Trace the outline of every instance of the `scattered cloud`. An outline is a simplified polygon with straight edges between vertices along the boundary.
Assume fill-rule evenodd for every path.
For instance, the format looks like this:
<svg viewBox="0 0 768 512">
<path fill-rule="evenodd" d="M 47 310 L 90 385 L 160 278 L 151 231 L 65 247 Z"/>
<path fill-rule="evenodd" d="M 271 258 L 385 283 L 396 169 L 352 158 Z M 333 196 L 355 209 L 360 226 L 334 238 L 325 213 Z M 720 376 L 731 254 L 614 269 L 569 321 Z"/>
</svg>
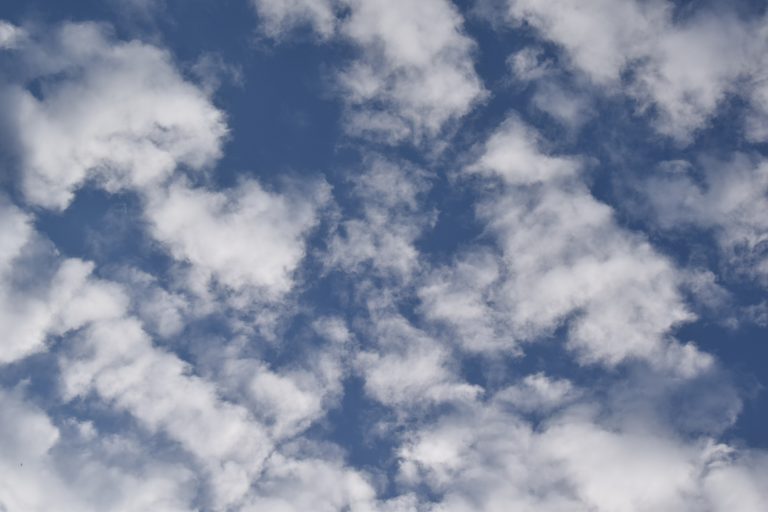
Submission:
<svg viewBox="0 0 768 512">
<path fill-rule="evenodd" d="M 288 292 L 293 283 L 292 274 L 304 255 L 304 239 L 308 231 L 318 223 L 318 210 L 328 199 L 328 188 L 321 184 L 305 196 L 300 194 L 292 197 L 267 192 L 257 181 L 245 181 L 230 190 L 214 191 L 193 187 L 180 180 L 149 196 L 146 212 L 152 236 L 165 246 L 177 260 L 190 264 L 196 281 L 206 287 L 211 280 L 237 292 L 253 288 L 264 291 L 268 298 Z"/>
<path fill-rule="evenodd" d="M 0 148 L 0 482 L 0 511 L 251 511 L 462 512 L 467 511 L 756 512 L 768 509 L 768 456 L 754 433 L 755 392 L 765 376 L 753 372 L 753 354 L 733 349 L 731 339 L 763 332 L 766 325 L 768 167 L 765 161 L 765 18 L 748 19 L 729 7 L 693 6 L 682 10 L 663 0 L 489 1 L 472 8 L 446 0 L 253 0 L 210 10 L 190 3 L 182 23 L 176 1 L 108 2 L 112 22 L 0 21 L 0 124 L 6 137 Z M 250 10 L 273 51 L 248 57 L 229 48 L 253 34 L 200 31 L 191 20 L 224 19 Z M 281 133 L 265 100 L 300 103 L 333 138 Z M 131 202 L 120 222 L 133 227 L 103 240 L 112 250 L 92 252 L 83 236 L 116 201 Z M 306 44 L 325 82 L 268 96 L 304 77 Z M 155 24 L 151 43 L 136 31 L 135 16 L 156 17 L 161 9 L 168 22 Z M 301 168 L 288 168 L 285 147 L 312 162 Z M 258 137 L 272 130 L 273 148 Z"/>
<path fill-rule="evenodd" d="M 666 172 L 659 172 L 649 177 L 641 187 L 650 209 L 650 214 L 662 229 L 679 231 L 693 227 L 713 232 L 720 250 L 726 262 L 737 274 L 760 280 L 764 285 L 768 285 L 768 203 L 768 163 L 761 158 L 738 153 L 723 161 L 707 157 L 698 164 L 663 166 Z"/>
<path fill-rule="evenodd" d="M 427 0 L 414 4 L 402 1 L 360 0 L 302 0 L 287 2 L 256 0 L 254 4 L 261 18 L 265 34 L 275 37 L 299 25 L 309 25 L 324 38 L 334 35 L 352 47 L 357 56 L 337 74 L 338 88 L 347 107 L 345 128 L 351 135 L 394 143 L 400 141 L 425 142 L 439 136 L 447 126 L 465 115 L 485 96 L 486 92 L 475 70 L 472 55 L 475 50 L 472 40 L 463 33 L 462 18 L 454 5 L 444 0 Z"/>
<path fill-rule="evenodd" d="M 32 63 L 27 76 L 20 77 L 23 81 L 8 86 L 1 92 L 4 104 L 12 106 L 5 116 L 13 125 L 19 141 L 22 180 L 21 187 L 27 200 L 34 205 L 60 210 L 65 209 L 72 200 L 75 190 L 87 182 L 94 183 L 111 192 L 156 186 L 172 175 L 178 165 L 201 170 L 219 158 L 221 142 L 226 132 L 223 114 L 211 105 L 207 97 L 200 89 L 185 81 L 174 67 L 169 54 L 159 48 L 139 42 L 118 42 L 113 40 L 105 27 L 97 24 L 63 24 L 45 38 L 33 38 L 17 51 Z M 39 84 L 39 94 L 33 94 L 26 86 L 31 80 Z"/>
<path fill-rule="evenodd" d="M 672 2 L 657 0 L 648 2 L 592 0 L 575 4 L 565 1 L 543 3 L 530 0 L 509 0 L 507 13 L 511 22 L 518 23 L 525 22 L 537 29 L 543 38 L 562 47 L 568 65 L 584 74 L 597 86 L 604 88 L 611 94 L 626 93 L 636 101 L 640 111 L 652 111 L 656 130 L 683 143 L 689 143 L 694 133 L 709 125 L 717 110 L 730 95 L 739 95 L 762 104 L 762 85 L 747 85 L 752 80 L 762 81 L 762 57 L 765 53 L 764 31 L 765 21 L 759 17 L 749 20 L 742 19 L 726 8 L 715 10 L 702 8 L 687 16 L 675 17 Z M 758 139 L 762 124 L 761 117 L 752 117 L 749 131 Z"/>
</svg>

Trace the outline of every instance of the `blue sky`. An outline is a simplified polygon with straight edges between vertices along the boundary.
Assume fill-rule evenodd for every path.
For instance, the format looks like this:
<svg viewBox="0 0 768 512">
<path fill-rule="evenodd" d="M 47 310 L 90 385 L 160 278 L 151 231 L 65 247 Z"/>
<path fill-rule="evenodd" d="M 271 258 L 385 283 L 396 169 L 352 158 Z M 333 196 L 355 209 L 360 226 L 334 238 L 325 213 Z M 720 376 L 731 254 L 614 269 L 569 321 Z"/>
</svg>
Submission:
<svg viewBox="0 0 768 512">
<path fill-rule="evenodd" d="M 467 512 L 472 511 L 768 511 L 767 371 L 768 309 L 768 17 L 760 2 L 629 0 L 395 0 L 125 0 L 61 2 L 11 0 L 0 8 L 0 508 L 19 511 Z"/>
</svg>

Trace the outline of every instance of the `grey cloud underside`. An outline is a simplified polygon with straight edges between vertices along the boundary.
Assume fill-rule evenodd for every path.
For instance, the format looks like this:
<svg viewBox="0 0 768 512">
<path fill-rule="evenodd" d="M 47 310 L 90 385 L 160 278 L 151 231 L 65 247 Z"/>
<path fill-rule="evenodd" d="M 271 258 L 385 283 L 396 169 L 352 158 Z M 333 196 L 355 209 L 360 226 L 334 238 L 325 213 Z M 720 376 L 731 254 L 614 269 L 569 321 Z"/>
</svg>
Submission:
<svg viewBox="0 0 768 512">
<path fill-rule="evenodd" d="M 475 71 L 478 51 L 459 8 L 446 0 L 411 2 L 375 0 L 252 0 L 260 31 L 278 47 L 302 27 L 312 29 L 315 44 L 343 44 L 354 51 L 334 69 L 333 93 L 341 99 L 344 140 L 354 141 L 359 159 L 334 186 L 321 174 L 275 187 L 250 175 L 223 187 L 214 180 L 228 134 L 227 115 L 213 103 L 214 82 L 194 83 L 159 43 L 121 40 L 99 23 L 63 23 L 42 28 L 0 22 L 2 63 L 20 71 L 0 84 L 3 124 L 14 132 L 12 186 L 0 196 L 0 368 L 23 376 L 0 391 L 0 509 L 11 511 L 357 511 L 361 512 L 576 511 L 768 511 L 768 453 L 727 439 L 744 400 L 726 365 L 679 331 L 701 309 L 687 296 L 692 288 L 714 310 L 729 298 L 711 273 L 685 267 L 654 244 L 656 233 L 707 232 L 728 271 L 768 288 L 768 166 L 758 148 L 700 160 L 660 162 L 634 183 L 633 196 L 653 233 L 629 228 L 617 206 L 593 191 L 595 155 L 563 147 L 524 117 L 524 112 L 542 112 L 571 138 L 600 115 L 598 101 L 623 95 L 652 114 L 647 118 L 659 136 L 682 148 L 715 121 L 724 98 L 738 94 L 748 109 L 740 119 L 745 145 L 765 140 L 768 89 L 757 78 L 765 61 L 767 22 L 704 12 L 679 21 L 668 3 L 624 0 L 487 2 L 507 31 L 532 26 L 531 45 L 503 55 L 513 83 L 530 87 L 531 109 L 523 105 L 480 134 L 470 130 L 464 149 L 452 135 L 497 92 Z M 64 215 L 84 189 L 135 199 L 134 224 L 168 265 L 162 272 L 129 264 L 107 265 L 59 252 L 38 223 L 45 215 Z M 438 259 L 424 243 L 441 220 L 440 186 L 466 191 L 478 232 Z M 335 413 L 355 406 L 365 445 L 385 447 L 386 454 L 360 464 L 351 441 L 332 436 Z M 544 369 L 531 368 L 527 358 L 541 350 L 551 359 Z M 404 146 L 420 155 L 417 163 L 394 150 Z M 310 294 L 314 286 L 334 289 L 321 299 Z M 39 364 L 52 376 L 41 380 Z"/>
</svg>

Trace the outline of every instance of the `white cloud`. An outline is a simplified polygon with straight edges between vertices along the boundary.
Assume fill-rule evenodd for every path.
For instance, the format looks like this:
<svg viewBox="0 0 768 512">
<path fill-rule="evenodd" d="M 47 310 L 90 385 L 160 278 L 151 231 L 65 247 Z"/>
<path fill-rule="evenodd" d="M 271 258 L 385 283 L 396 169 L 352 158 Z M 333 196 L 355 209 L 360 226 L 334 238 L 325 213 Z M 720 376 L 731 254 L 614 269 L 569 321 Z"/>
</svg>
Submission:
<svg viewBox="0 0 768 512">
<path fill-rule="evenodd" d="M 511 405 L 517 410 L 523 412 L 548 412 L 552 409 L 563 406 L 579 396 L 579 392 L 568 380 L 551 378 L 540 372 L 525 377 L 520 382 L 501 390 L 495 395 L 494 399 Z"/>
<path fill-rule="evenodd" d="M 600 428 L 590 422 L 568 419 L 557 422 L 547 430 L 542 440 L 545 454 L 561 464 L 568 480 L 572 482 L 580 500 L 600 510 L 610 510 L 620 512 L 632 512 L 646 510 L 686 510 L 686 497 L 694 492 L 696 454 L 691 452 L 693 447 L 681 446 L 672 440 L 642 433 L 632 433 L 624 434 Z"/>
<path fill-rule="evenodd" d="M 167 339 L 177 336 L 184 328 L 187 321 L 194 317 L 197 312 L 193 308 L 192 301 L 180 292 L 163 288 L 156 277 L 135 268 L 125 268 L 115 272 L 113 278 L 124 284 L 126 292 L 130 293 L 133 308 L 147 330 L 158 337 Z"/>
<path fill-rule="evenodd" d="M 340 318 L 336 317 L 322 317 L 312 322 L 312 327 L 319 335 L 335 344 L 343 344 L 349 342 L 352 336 L 344 321 Z"/>
<path fill-rule="evenodd" d="M 24 248 L 29 242 L 34 232 L 31 221 L 31 217 L 12 205 L 3 197 L 0 204 L 4 221 L 0 226 L 0 273 L 5 276 L 10 272 L 14 261 L 21 255 Z"/>
<path fill-rule="evenodd" d="M 462 33 L 462 19 L 454 6 L 444 0 L 427 0 L 415 3 L 405 1 L 365 0 L 350 0 L 351 13 L 342 30 L 363 51 L 363 57 L 342 72 L 340 80 L 350 107 L 348 130 L 355 135 L 372 136 L 394 141 L 411 138 L 417 141 L 425 137 L 434 137 L 450 122 L 463 116 L 484 95 L 484 89 L 474 70 L 472 41 Z"/>
<path fill-rule="evenodd" d="M 44 348 L 44 342 L 52 335 L 65 335 L 59 357 L 64 401 L 98 397 L 104 404 L 132 415 L 153 436 L 161 435 L 191 454 L 203 470 L 197 478 L 209 482 L 208 495 L 215 510 L 231 506 L 252 507 L 251 486 L 262 477 L 263 463 L 274 450 L 274 441 L 298 434 L 323 415 L 340 398 L 346 366 L 348 332 L 338 320 L 327 319 L 324 330 L 333 338 L 327 346 L 311 353 L 303 369 L 294 361 L 291 368 L 272 371 L 259 361 L 239 361 L 233 353 L 224 355 L 224 366 L 237 379 L 243 380 L 248 388 L 237 403 L 222 399 L 219 394 L 228 390 L 226 382 L 206 380 L 192 373 L 194 369 L 171 353 L 154 346 L 138 320 L 130 316 L 128 296 L 119 285 L 92 277 L 93 264 L 45 253 L 51 270 L 40 285 L 19 280 L 38 269 L 23 269 L 18 258 L 26 256 L 35 266 L 40 262 L 36 252 L 49 248 L 32 229 L 31 218 L 10 204 L 2 204 L 8 221 L 0 230 L 0 266 L 3 289 L 2 316 L 15 319 L 2 324 L 17 326 L 7 339 L 4 363 L 16 361 Z M 29 451 L 19 455 L 30 471 L 18 478 L 8 478 L 14 488 L 0 486 L 0 503 L 15 509 L 48 511 L 51 505 L 37 486 L 51 486 L 50 496 L 62 510 L 102 510 L 106 503 L 116 510 L 141 510 L 145 507 L 188 511 L 191 494 L 188 482 L 200 468 L 167 467 L 164 479 L 151 468 L 145 468 L 141 491 L 132 490 L 140 481 L 131 474 L 124 474 L 110 461 L 81 463 L 83 489 L 70 490 L 74 484 L 64 481 L 52 470 L 34 470 L 55 466 L 47 452 L 55 446 L 59 433 L 42 413 L 36 413 L 34 423 L 20 430 L 36 442 L 39 465 Z M 141 289 L 136 298 L 159 295 L 160 303 L 174 297 L 158 287 L 150 275 L 134 270 L 121 277 Z M 350 494 L 355 500 L 357 486 L 369 495 L 364 478 L 340 466 L 333 466 L 352 486 Z M 83 424 L 89 450 L 106 441 L 92 425 Z M 165 312 L 160 315 L 145 314 L 161 332 L 168 327 Z M 270 460 L 270 471 L 279 473 L 300 462 L 285 459 L 286 468 L 279 466 L 277 455 Z M 346 492 L 341 482 L 338 488 L 318 488 L 319 493 L 328 492 L 332 504 L 336 492 Z M 89 471 L 106 473 L 98 487 L 86 476 Z M 15 408 L 3 402 L 0 391 L 0 407 L 4 414 L 14 414 Z M 297 507 L 300 499 L 289 494 L 281 499 Z M 16 460 L 2 459 L 0 466 L 15 469 Z M 4 436 L 16 446 L 23 446 L 11 433 Z M 319 459 L 306 465 L 321 468 L 327 463 Z M 174 310 L 174 323 L 185 313 Z M 147 452 L 141 457 L 154 460 Z"/>
<path fill-rule="evenodd" d="M 531 88 L 530 106 L 544 113 L 570 131 L 575 132 L 597 114 L 590 92 L 591 86 L 579 77 L 567 76 L 563 69 L 559 68 L 551 57 L 547 56 L 542 48 L 535 46 L 527 46 L 508 56 L 506 61 L 510 74 L 509 81 L 514 87 Z"/>
<path fill-rule="evenodd" d="M 272 448 L 272 443 L 262 426 L 254 420 L 244 407 L 219 400 L 215 386 L 190 373 L 190 368 L 176 356 L 154 347 L 136 319 L 128 318 L 93 323 L 72 341 L 72 347 L 61 361 L 64 394 L 69 399 L 94 393 L 118 409 L 128 411 L 152 432 L 163 432 L 199 460 L 203 465 L 211 482 L 214 501 L 218 508 L 240 502 L 248 492 L 252 481 L 259 473 Z"/>
<path fill-rule="evenodd" d="M 121 314 L 127 300 L 119 294 L 114 294 L 112 286 L 90 286 L 87 281 L 94 265 L 75 258 L 58 259 L 51 248 L 34 230 L 31 217 L 0 197 L 0 216 L 4 219 L 0 226 L 0 322 L 4 327 L 3 337 L 4 349 L 0 355 L 0 364 L 13 362 L 45 349 L 46 338 L 51 335 L 60 335 L 98 319 L 112 318 Z"/>
<path fill-rule="evenodd" d="M 200 89 L 184 80 L 176 70 L 169 54 L 159 48 L 135 41 L 126 43 L 113 41 L 103 26 L 92 24 L 66 24 L 54 28 L 50 38 L 32 39 L 20 49 L 30 74 L 21 80 L 39 80 L 41 93 L 36 96 L 21 82 L 1 92 L 13 109 L 5 114 L 17 132 L 22 170 L 22 188 L 27 200 L 34 204 L 60 210 L 68 206 L 76 189 L 89 180 L 111 191 L 156 185 L 171 175 L 179 165 L 201 170 L 219 157 L 221 141 L 226 132 L 222 113 L 211 105 L 208 98 Z"/>
<path fill-rule="evenodd" d="M 656 33 L 668 24 L 668 8 L 664 2 L 654 1 L 641 4 L 632 0 L 591 0 L 577 5 L 564 0 L 558 0 L 544 4 L 529 0 L 509 0 L 509 16 L 514 20 L 525 20 L 542 32 L 544 36 L 562 45 L 568 52 L 575 65 L 587 72 L 597 83 L 608 84 L 620 79 L 621 70 L 653 41 L 645 40 L 645 36 Z"/>
<path fill-rule="evenodd" d="M 305 198 L 299 191 L 291 197 L 268 192 L 253 180 L 223 192 L 187 186 L 183 180 L 171 180 L 177 168 L 203 170 L 219 158 L 222 140 L 227 131 L 222 113 L 214 107 L 203 88 L 186 81 L 175 67 L 171 56 L 160 48 L 136 41 L 122 42 L 113 40 L 104 25 L 72 23 L 54 27 L 51 36 L 33 38 L 20 49 L 28 75 L 2 92 L 15 107 L 6 113 L 17 132 L 21 166 L 21 187 L 28 202 L 53 209 L 66 209 L 77 189 L 90 181 L 113 193 L 127 188 L 141 193 L 151 232 L 177 260 L 190 265 L 190 274 L 205 290 L 212 280 L 229 289 L 259 288 L 262 295 L 273 299 L 291 289 L 293 272 L 304 255 L 303 238 L 317 221 L 317 210 L 325 201 L 328 194 L 325 186 L 307 187 Z M 38 95 L 27 89 L 25 81 L 36 80 L 41 84 Z M 166 324 L 166 332 L 175 332 L 179 328 Z"/>
<path fill-rule="evenodd" d="M 611 209 L 595 200 L 583 185 L 571 184 L 567 187 L 544 188 L 526 202 L 520 200 L 528 191 L 511 192 L 508 196 L 482 206 L 480 213 L 500 239 L 509 278 L 501 285 L 514 322 L 516 336 L 524 340 L 548 335 L 569 320 L 569 345 L 585 361 L 615 364 L 627 358 L 658 359 L 667 346 L 666 335 L 672 327 L 691 318 L 676 286 L 678 280 L 674 267 L 654 251 L 646 241 L 619 228 L 613 219 Z"/>
<path fill-rule="evenodd" d="M 526 511 L 548 511 L 647 512 L 659 510 L 694 511 L 704 510 L 721 511 L 731 510 L 728 506 L 741 506 L 740 510 L 759 511 L 767 505 L 766 485 L 758 479 L 767 460 L 761 452 L 740 452 L 707 439 L 684 440 L 667 431 L 642 423 L 625 429 L 602 425 L 592 408 L 580 405 L 545 421 L 534 428 L 506 409 L 503 400 L 493 400 L 484 406 L 478 405 L 447 416 L 411 435 L 400 449 L 400 478 L 405 485 L 427 484 L 439 498 L 431 510 L 445 512 L 521 510 Z M 734 487 L 742 492 L 733 494 Z"/>
<path fill-rule="evenodd" d="M 212 491 L 217 504 L 231 504 L 243 499 L 273 446 L 264 427 L 242 406 L 223 401 L 218 396 L 217 386 L 189 373 L 191 368 L 174 355 L 155 347 L 137 319 L 130 317 L 128 296 L 117 284 L 92 277 L 93 264 L 74 259 L 58 260 L 52 256 L 51 277 L 41 283 L 18 281 L 26 273 L 14 259 L 15 253 L 23 254 L 24 247 L 34 235 L 24 215 L 7 205 L 10 220 L 16 218 L 17 222 L 2 225 L 12 227 L 0 237 L 11 258 L 0 259 L 3 264 L 1 315 L 4 325 L 15 326 L 7 335 L 3 363 L 15 361 L 42 349 L 47 337 L 69 333 L 77 328 L 78 333 L 65 336 L 64 355 L 60 359 L 63 393 L 66 400 L 95 394 L 107 403 L 130 413 L 152 433 L 162 432 L 196 457 L 204 467 L 212 483 Z M 20 237 L 12 233 L 26 230 Z"/>
<path fill-rule="evenodd" d="M 577 130 L 596 114 L 587 95 L 580 92 L 571 91 L 567 88 L 555 82 L 539 84 L 532 98 L 532 103 L 534 107 L 550 116 L 571 130 Z"/>
<path fill-rule="evenodd" d="M 254 404 L 253 409 L 269 423 L 277 436 L 282 436 L 302 431 L 314 420 L 324 413 L 323 402 L 323 390 L 312 376 L 307 374 L 288 372 L 275 373 L 263 367 L 255 371 L 250 383 L 249 395 Z"/>
<path fill-rule="evenodd" d="M 207 52 L 200 55 L 190 69 L 190 70 L 198 80 L 202 88 L 207 94 L 212 95 L 219 89 L 222 84 L 229 83 L 241 87 L 245 85 L 242 68 L 238 65 L 229 62 L 219 53 L 211 52 Z"/>
<path fill-rule="evenodd" d="M 363 512 L 373 512 L 377 510 L 375 490 L 362 474 L 346 467 L 338 458 L 321 453 L 322 457 L 299 457 L 277 454 L 268 462 L 263 480 L 257 488 L 251 501 L 241 509 L 248 512 L 272 511 L 277 512 L 301 512 L 309 510 L 320 512 L 333 512 L 341 510 L 353 510 Z M 296 451 L 307 451 L 305 446 Z"/>
<path fill-rule="evenodd" d="M 425 0 L 415 3 L 404 0 L 293 0 L 289 2 L 277 2 L 270 0 L 253 0 L 262 20 L 266 34 L 274 37 L 299 25 L 310 25 L 325 39 L 335 33 L 337 37 L 353 46 L 359 55 L 337 74 L 343 100 L 348 106 L 346 128 L 351 135 L 394 143 L 406 141 L 418 143 L 439 135 L 444 128 L 463 116 L 485 95 L 485 89 L 475 71 L 472 56 L 475 44 L 463 33 L 461 16 L 451 2 L 444 0 Z M 337 18 L 336 11 L 345 13 Z"/>
<path fill-rule="evenodd" d="M 553 62 L 545 57 L 543 49 L 529 46 L 510 54 L 507 58 L 506 62 L 514 80 L 524 82 L 530 82 L 548 77 L 556 72 Z"/>
<path fill-rule="evenodd" d="M 366 392 L 380 402 L 404 410 L 410 407 L 418 408 L 442 403 L 470 401 L 483 392 L 480 387 L 463 382 L 456 367 L 456 362 L 447 348 L 414 327 L 405 318 L 384 311 L 374 312 L 373 329 L 369 335 L 375 340 L 375 348 L 361 351 L 354 364 L 365 381 Z"/>
<path fill-rule="evenodd" d="M 0 50 L 12 49 L 16 48 L 19 43 L 22 42 L 26 35 L 26 33 L 23 29 L 4 20 L 0 20 Z"/>
<path fill-rule="evenodd" d="M 698 172 L 690 165 L 672 166 L 676 171 L 659 172 L 647 179 L 641 188 L 651 208 L 650 213 L 662 228 L 680 230 L 693 226 L 712 231 L 727 262 L 739 274 L 757 277 L 763 284 L 768 285 L 768 251 L 764 248 L 768 240 L 768 161 L 736 153 L 729 161 L 703 160 Z M 662 167 L 670 168 L 670 164 Z"/>
<path fill-rule="evenodd" d="M 430 321 L 449 326 L 459 344 L 469 351 L 487 351 L 503 348 L 517 354 L 516 339 L 508 335 L 507 314 L 494 307 L 495 297 L 494 284 L 502 277 L 501 262 L 497 256 L 489 251 L 475 251 L 457 258 L 452 265 L 433 270 L 422 282 L 417 292 L 421 304 L 420 312 Z"/>
<path fill-rule="evenodd" d="M 704 478 L 704 492 L 707 500 L 711 502 L 713 510 L 725 512 L 732 510 L 761 510 L 768 506 L 768 489 L 762 476 L 768 471 L 768 459 L 765 453 L 744 454 L 731 465 L 728 460 L 716 461 L 712 463 Z M 727 451 L 724 455 L 731 455 Z"/>
<path fill-rule="evenodd" d="M 219 381 L 220 389 L 228 388 L 231 395 L 238 397 L 239 402 L 245 403 L 259 421 L 266 426 L 272 438 L 278 440 L 295 437 L 323 417 L 329 409 L 337 405 L 343 393 L 343 380 L 348 376 L 350 351 L 344 342 L 332 341 L 307 350 L 306 354 L 295 354 L 290 363 L 284 366 L 275 365 L 271 367 L 264 362 L 255 359 L 230 357 L 223 364 Z"/>
<path fill-rule="evenodd" d="M 146 211 L 152 236 L 162 243 L 177 260 L 191 264 L 192 270 L 206 287 L 211 280 L 240 293 L 253 288 L 264 293 L 267 298 L 276 298 L 290 290 L 293 283 L 293 273 L 305 255 L 304 239 L 318 221 L 318 210 L 328 199 L 328 187 L 322 184 L 308 190 L 306 194 L 282 195 L 264 190 L 257 181 L 244 181 L 234 188 L 216 191 L 192 187 L 183 182 L 176 182 L 150 195 Z"/>
<path fill-rule="evenodd" d="M 91 444 L 75 447 L 76 441 L 68 433 L 57 428 L 43 411 L 24 401 L 17 392 L 0 391 L 0 410 L 4 419 L 0 428 L 0 509 L 10 511 L 46 512 L 52 510 L 67 512 L 96 512 L 107 509 L 122 512 L 137 512 L 148 509 L 174 511 L 190 510 L 192 493 L 190 472 L 176 465 L 165 464 L 158 458 L 148 464 L 146 459 L 138 466 L 127 468 L 120 464 L 112 464 Z"/>
<path fill-rule="evenodd" d="M 482 146 L 482 152 L 477 161 L 467 168 L 471 172 L 501 176 L 506 182 L 516 185 L 522 185 L 547 182 L 553 180 L 577 175 L 583 164 L 576 158 L 550 155 L 540 149 L 545 146 L 545 141 L 537 131 L 528 126 L 516 117 L 509 117 L 491 136 Z"/>
<path fill-rule="evenodd" d="M 341 220 L 337 230 L 329 242 L 326 264 L 331 268 L 338 267 L 350 272 L 359 272 L 369 264 L 378 272 L 402 278 L 408 278 L 416 272 L 420 264 L 418 251 L 414 244 L 416 239 L 434 219 L 432 212 L 425 212 L 421 203 L 430 186 L 425 172 L 406 163 L 389 161 L 381 157 L 370 157 L 364 164 L 365 170 L 353 180 L 355 199 L 360 202 L 361 215 Z"/>
<path fill-rule="evenodd" d="M 678 289 L 680 278 L 674 266 L 654 250 L 646 240 L 621 228 L 614 219 L 611 208 L 595 199 L 580 178 L 579 159 L 550 155 L 542 146 L 539 135 L 515 119 L 502 125 L 483 147 L 476 162 L 468 167 L 468 172 L 480 172 L 502 178 L 507 184 L 479 205 L 477 214 L 497 238 L 502 253 L 499 278 L 482 288 L 478 283 L 468 285 L 466 293 L 434 294 L 430 289 L 462 289 L 462 274 L 449 271 L 422 291 L 426 315 L 455 326 L 467 336 L 479 324 L 502 343 L 479 343 L 466 339 L 462 343 L 465 348 L 491 350 L 502 348 L 515 351 L 517 343 L 551 336 L 560 326 L 567 326 L 567 346 L 574 350 L 582 362 L 615 365 L 629 359 L 643 359 L 690 374 L 708 366 L 712 360 L 691 346 L 681 347 L 669 339 L 669 332 L 675 326 L 692 318 Z M 450 306 L 457 295 L 476 309 L 461 308 L 453 317 Z M 465 269 L 482 268 L 483 263 L 460 263 Z M 446 275 L 461 280 L 456 285 L 446 284 Z M 460 327 L 464 319 L 470 321 L 470 328 Z"/>
<path fill-rule="evenodd" d="M 271 37 L 279 37 L 288 32 L 304 25 L 308 25 L 324 38 L 330 37 L 334 33 L 337 22 L 335 9 L 338 2 L 331 0 L 251 0 L 260 18 L 260 28 L 267 35 Z"/>
<path fill-rule="evenodd" d="M 757 61 L 756 66 L 758 70 L 748 81 L 749 100 L 751 108 L 747 111 L 745 120 L 746 138 L 749 141 L 758 143 L 768 141 L 768 81 L 766 80 L 762 71 L 768 63 L 766 56 L 768 53 L 764 49 L 761 53 L 761 59 Z M 768 34 L 768 21 L 765 21 L 754 36 L 757 41 L 765 41 Z"/>
<path fill-rule="evenodd" d="M 22 191 L 31 205 L 65 210 L 79 187 L 91 181 L 109 191 L 137 191 L 147 232 L 174 260 L 169 276 L 120 267 L 114 282 L 95 275 L 93 262 L 61 257 L 34 229 L 35 218 L 7 202 L 0 202 L 0 323 L 9 326 L 0 363 L 17 363 L 60 336 L 46 357 L 59 363 L 61 395 L 43 397 L 57 408 L 50 416 L 15 393 L 0 394 L 0 510 L 190 510 L 415 512 L 597 511 L 614 512 L 762 510 L 768 508 L 765 453 L 735 449 L 704 436 L 731 426 L 741 405 L 729 385 L 712 372 L 713 358 L 671 338 L 674 327 L 692 318 L 679 289 L 717 290 L 710 275 L 684 275 L 643 237 L 622 227 L 609 206 L 595 199 L 586 183 L 588 160 L 552 151 L 542 135 L 513 117 L 475 149 L 465 174 L 482 183 L 476 214 L 484 229 L 446 264 L 436 264 L 419 251 L 419 239 L 436 220 L 428 195 L 432 175 L 404 162 L 369 156 L 352 179 L 328 239 L 318 288 L 337 285 L 343 312 L 314 306 L 314 288 L 289 328 L 270 344 L 252 330 L 291 303 L 311 236 L 331 198 L 323 181 L 277 192 L 250 178 L 222 190 L 176 174 L 180 170 L 205 168 L 217 159 L 225 129 L 223 115 L 210 104 L 209 92 L 184 80 L 166 52 L 141 42 L 114 42 L 102 26 L 65 24 L 48 38 L 16 39 L 0 23 L 0 46 L 16 46 L 40 87 L 18 83 L 1 93 L 21 102 L 10 118 L 19 127 Z M 336 37 L 351 44 L 357 54 L 339 76 L 350 133 L 391 142 L 432 142 L 484 96 L 458 9 L 450 1 L 317 0 L 255 1 L 267 36 L 308 25 L 324 38 Z M 632 95 L 662 107 L 659 129 L 683 138 L 715 110 L 738 63 L 722 71 L 686 67 L 704 52 L 730 56 L 730 28 L 710 39 L 705 17 L 675 25 L 662 3 L 591 0 L 581 10 L 557 0 L 565 17 L 536 2 L 514 3 L 543 33 L 559 38 L 576 66 L 608 89 L 637 68 Z M 706 173 L 703 188 L 682 171 L 657 187 L 689 198 L 680 205 L 660 192 L 653 200 L 665 227 L 693 224 L 715 230 L 724 248 L 748 246 L 759 257 L 764 243 L 765 165 L 737 159 L 728 176 Z M 326 412 L 341 405 L 347 378 L 360 379 L 367 396 L 343 404 L 366 414 L 368 398 L 384 406 L 386 418 L 364 433 L 396 445 L 398 476 L 393 483 L 382 466 L 363 470 L 345 462 L 347 446 L 323 442 Z M 626 367 L 649 377 L 628 379 L 619 372 L 590 369 L 613 388 L 547 373 L 527 374 L 513 363 L 526 345 L 559 333 L 581 364 L 596 363 L 612 368 L 630 360 L 651 363 Z M 538 81 L 533 105 L 573 128 L 587 119 L 581 96 L 565 93 L 540 55 L 523 50 L 511 63 L 524 80 Z M 685 418 L 668 419 L 659 411 L 685 394 L 674 386 L 696 388 L 696 396 L 674 411 Z M 463 366 L 468 351 L 489 388 L 471 384 Z M 83 411 L 121 415 L 109 433 Z M 116 271 L 107 265 L 97 275 Z"/>
<path fill-rule="evenodd" d="M 661 0 L 642 2 L 634 0 L 593 0 L 575 3 L 564 0 L 543 3 L 532 0 L 509 0 L 509 13 L 511 20 L 529 22 L 546 38 L 560 45 L 574 68 L 583 72 L 596 84 L 614 92 L 627 92 L 638 101 L 641 109 L 654 107 L 658 112 L 655 118 L 656 127 L 660 132 L 687 143 L 695 132 L 705 126 L 729 93 L 744 93 L 748 99 L 752 96 L 752 87 L 743 88 L 743 77 L 748 76 L 759 77 L 763 68 L 760 56 L 766 52 L 759 22 L 743 21 L 727 11 L 711 12 L 705 10 L 674 21 L 672 3 Z"/>
</svg>

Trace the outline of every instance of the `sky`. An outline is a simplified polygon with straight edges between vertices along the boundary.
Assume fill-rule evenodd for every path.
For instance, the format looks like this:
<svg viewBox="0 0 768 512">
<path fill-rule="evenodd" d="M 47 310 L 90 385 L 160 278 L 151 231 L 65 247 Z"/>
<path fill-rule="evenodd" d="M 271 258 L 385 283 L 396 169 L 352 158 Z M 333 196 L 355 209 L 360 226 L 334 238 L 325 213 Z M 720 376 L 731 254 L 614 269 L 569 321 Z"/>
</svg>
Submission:
<svg viewBox="0 0 768 512">
<path fill-rule="evenodd" d="M 768 510 L 768 15 L 762 1 L 679 0 L 4 0 L 0 16 L 0 511 L 399 512 L 759 512 Z"/>
</svg>

